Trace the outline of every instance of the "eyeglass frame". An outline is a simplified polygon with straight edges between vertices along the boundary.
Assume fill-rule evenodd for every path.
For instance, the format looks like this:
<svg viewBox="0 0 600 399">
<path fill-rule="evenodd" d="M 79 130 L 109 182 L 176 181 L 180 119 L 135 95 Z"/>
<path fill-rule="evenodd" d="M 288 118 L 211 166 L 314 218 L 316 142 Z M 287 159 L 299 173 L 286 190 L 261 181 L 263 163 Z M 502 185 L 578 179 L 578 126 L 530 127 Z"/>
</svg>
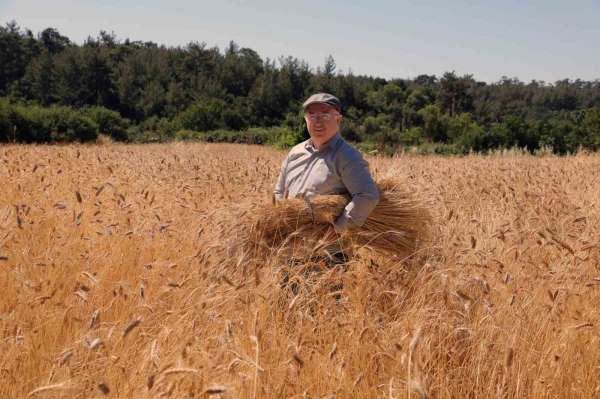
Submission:
<svg viewBox="0 0 600 399">
<path fill-rule="evenodd" d="M 305 118 L 310 120 L 313 122 L 319 120 L 319 119 L 323 121 L 329 121 L 333 118 L 338 115 L 340 115 L 339 112 L 335 111 L 331 112 L 330 110 L 330 112 L 318 113 L 312 113 L 306 112 L 304 115 Z"/>
</svg>

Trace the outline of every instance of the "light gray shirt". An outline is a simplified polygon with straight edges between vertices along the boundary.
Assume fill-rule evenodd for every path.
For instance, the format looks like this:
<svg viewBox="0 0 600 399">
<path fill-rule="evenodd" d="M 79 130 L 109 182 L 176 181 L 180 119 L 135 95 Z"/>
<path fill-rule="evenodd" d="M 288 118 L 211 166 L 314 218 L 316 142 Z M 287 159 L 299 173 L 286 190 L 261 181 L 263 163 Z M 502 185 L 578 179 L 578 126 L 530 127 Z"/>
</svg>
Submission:
<svg viewBox="0 0 600 399">
<path fill-rule="evenodd" d="M 350 227 L 362 225 L 379 201 L 379 191 L 370 174 L 367 162 L 363 158 L 359 151 L 350 145 L 337 133 L 331 140 L 317 149 L 312 144 L 311 139 L 299 144 L 292 148 L 282 165 L 281 170 L 274 192 L 276 199 L 291 198 L 305 196 L 336 194 L 343 195 L 348 195 L 352 198 L 334 224 L 337 231 L 341 232 Z"/>
</svg>

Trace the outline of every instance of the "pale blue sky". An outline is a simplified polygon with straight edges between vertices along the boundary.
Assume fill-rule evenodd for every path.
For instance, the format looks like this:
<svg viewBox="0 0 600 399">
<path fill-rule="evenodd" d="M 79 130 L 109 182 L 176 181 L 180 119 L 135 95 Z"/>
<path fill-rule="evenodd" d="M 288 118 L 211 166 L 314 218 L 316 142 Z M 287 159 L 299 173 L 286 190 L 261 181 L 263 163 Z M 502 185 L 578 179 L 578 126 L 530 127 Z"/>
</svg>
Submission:
<svg viewBox="0 0 600 399">
<path fill-rule="evenodd" d="M 589 80 L 600 79 L 600 0 L 542 1 L 494 1 L 380 0 L 278 1 L 272 0 L 172 1 L 60 0 L 41 1 L 27 0 L 0 0 L 0 20 L 2 24 L 14 19 L 22 26 L 37 32 L 47 27 L 53 27 L 79 44 L 89 35 L 96 36 L 100 30 L 114 31 L 120 39 L 148 40 L 167 45 L 184 45 L 191 41 L 199 41 L 223 49 L 230 40 L 255 50 L 264 58 L 277 58 L 282 55 L 291 55 L 307 61 L 313 68 L 322 64 L 327 55 L 332 54 L 341 71 L 391 78 L 411 78 L 423 73 L 440 75 L 453 70 L 460 74 L 471 73 L 477 79 L 490 82 L 499 80 L 503 75 L 527 81 L 535 79 L 551 82 L 564 78 Z"/>
</svg>

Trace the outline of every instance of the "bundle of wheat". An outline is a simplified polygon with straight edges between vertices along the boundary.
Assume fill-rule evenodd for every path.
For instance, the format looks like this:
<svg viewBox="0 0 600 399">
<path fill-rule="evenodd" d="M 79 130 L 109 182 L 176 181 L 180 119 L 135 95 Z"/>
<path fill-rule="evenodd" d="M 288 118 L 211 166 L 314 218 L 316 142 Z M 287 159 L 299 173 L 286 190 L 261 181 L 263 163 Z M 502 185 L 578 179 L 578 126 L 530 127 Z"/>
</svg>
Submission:
<svg viewBox="0 0 600 399">
<path fill-rule="evenodd" d="M 340 237 L 333 234 L 332 223 L 343 211 L 349 200 L 346 196 L 336 195 L 323 195 L 314 197 L 309 200 L 303 199 L 288 199 L 271 206 L 259 207 L 254 213 L 254 217 L 249 226 L 247 243 L 256 248 L 277 248 L 294 246 L 315 247 L 324 247 L 335 241 L 343 241 L 344 246 L 351 245 L 355 247 L 368 247 L 378 252 L 397 255 L 404 255 L 415 250 L 419 242 L 426 238 L 431 218 L 429 212 L 415 194 L 403 189 L 397 181 L 389 179 L 378 182 L 380 202 L 361 227 L 351 229 Z"/>
</svg>

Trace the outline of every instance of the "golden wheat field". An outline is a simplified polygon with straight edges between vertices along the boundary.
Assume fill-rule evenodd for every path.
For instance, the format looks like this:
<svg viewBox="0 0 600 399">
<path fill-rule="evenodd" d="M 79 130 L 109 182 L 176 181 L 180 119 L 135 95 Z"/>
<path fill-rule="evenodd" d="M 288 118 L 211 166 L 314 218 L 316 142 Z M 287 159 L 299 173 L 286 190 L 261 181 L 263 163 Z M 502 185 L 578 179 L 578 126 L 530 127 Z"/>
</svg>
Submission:
<svg viewBox="0 0 600 399">
<path fill-rule="evenodd" d="M 394 176 L 421 197 L 433 216 L 431 239 L 405 258 L 390 258 L 362 250 L 345 271 L 329 269 L 300 283 L 298 292 L 291 293 L 280 283 L 286 257 L 277 256 L 249 259 L 229 250 L 244 211 L 268 202 L 284 153 L 266 147 L 196 144 L 108 145 L 83 146 L 2 146 L 0 154 L 0 398 L 492 398 L 600 398 L 600 156 L 536 157 L 515 153 L 449 158 L 402 155 L 392 158 L 368 157 L 374 176 Z"/>
</svg>

